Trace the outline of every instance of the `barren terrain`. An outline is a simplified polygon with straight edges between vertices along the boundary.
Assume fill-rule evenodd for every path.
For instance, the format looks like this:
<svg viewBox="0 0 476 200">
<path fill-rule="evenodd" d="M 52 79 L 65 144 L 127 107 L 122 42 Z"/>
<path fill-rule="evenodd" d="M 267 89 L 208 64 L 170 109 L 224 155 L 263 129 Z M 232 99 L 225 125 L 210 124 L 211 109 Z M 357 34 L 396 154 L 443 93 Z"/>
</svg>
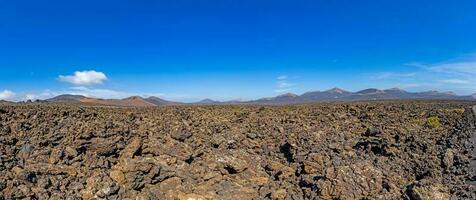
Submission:
<svg viewBox="0 0 476 200">
<path fill-rule="evenodd" d="M 223 199 L 476 199 L 472 161 L 473 145 L 476 121 L 469 102 L 419 101 L 384 101 L 378 102 L 329 103 L 283 106 L 174 106 L 146 108 L 98 107 L 48 104 L 0 105 L 0 199 Z"/>
</svg>

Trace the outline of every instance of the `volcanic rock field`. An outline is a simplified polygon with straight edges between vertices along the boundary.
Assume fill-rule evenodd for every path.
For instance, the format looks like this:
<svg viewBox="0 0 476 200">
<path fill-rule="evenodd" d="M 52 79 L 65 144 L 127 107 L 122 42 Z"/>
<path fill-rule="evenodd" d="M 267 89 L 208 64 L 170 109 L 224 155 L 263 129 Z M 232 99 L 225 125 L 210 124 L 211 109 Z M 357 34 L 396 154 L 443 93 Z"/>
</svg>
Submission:
<svg viewBox="0 0 476 200">
<path fill-rule="evenodd" d="M 472 107 L 475 102 L 425 101 L 370 101 L 364 102 L 268 106 L 250 105 L 170 106 L 147 108 L 101 107 L 43 103 L 19 104 L 0 104 L 0 199 L 132 199 L 143 200 L 166 199 L 192 200 L 217 199 L 373 199 L 476 199 L 474 150 L 476 118 Z"/>
</svg>

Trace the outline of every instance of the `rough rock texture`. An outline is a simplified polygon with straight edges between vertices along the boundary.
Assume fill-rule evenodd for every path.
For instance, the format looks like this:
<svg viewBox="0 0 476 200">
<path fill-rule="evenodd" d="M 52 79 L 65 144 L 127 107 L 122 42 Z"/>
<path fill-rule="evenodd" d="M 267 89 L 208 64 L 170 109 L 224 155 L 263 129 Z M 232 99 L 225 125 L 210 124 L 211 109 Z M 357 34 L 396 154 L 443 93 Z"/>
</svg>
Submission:
<svg viewBox="0 0 476 200">
<path fill-rule="evenodd" d="M 0 199 L 196 199 L 437 199 L 476 199 L 474 184 L 474 144 L 470 138 L 474 138 L 476 117 L 472 113 L 471 104 L 466 102 L 389 102 L 336 103 L 284 106 L 183 106 L 152 108 L 85 107 L 58 105 L 0 105 Z M 438 117 L 441 124 L 438 128 L 427 125 L 428 117 Z"/>
</svg>

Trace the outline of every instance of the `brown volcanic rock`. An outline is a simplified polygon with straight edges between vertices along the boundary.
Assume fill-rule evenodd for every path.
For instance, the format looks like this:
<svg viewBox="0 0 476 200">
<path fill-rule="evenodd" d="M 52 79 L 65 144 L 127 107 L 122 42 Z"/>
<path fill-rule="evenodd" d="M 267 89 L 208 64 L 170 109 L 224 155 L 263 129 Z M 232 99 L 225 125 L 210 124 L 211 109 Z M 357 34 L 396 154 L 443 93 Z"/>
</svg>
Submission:
<svg viewBox="0 0 476 200">
<path fill-rule="evenodd" d="M 179 106 L 144 108 L 121 108 L 54 105 L 0 105 L 0 199 L 222 199 L 461 199 L 475 199 L 475 191 L 466 181 L 471 180 L 470 163 L 472 147 L 468 140 L 474 130 L 474 120 L 469 103 L 455 102 L 386 102 L 342 103 L 284 106 Z M 439 117 L 441 126 L 433 128 L 425 125 L 429 117 Z"/>
<path fill-rule="evenodd" d="M 144 98 L 136 96 L 132 96 L 134 97 L 125 98 L 127 99 L 122 99 L 123 103 L 129 106 L 142 107 L 147 107 L 154 106 L 156 105 L 152 103 L 147 101 Z"/>
<path fill-rule="evenodd" d="M 136 107 L 151 107 L 156 106 L 156 105 L 152 103 L 145 100 L 144 98 L 136 96 L 135 96 L 123 99 L 105 99 L 87 98 L 83 98 L 79 100 L 82 103 L 97 105 L 111 106 L 115 106 Z"/>
</svg>

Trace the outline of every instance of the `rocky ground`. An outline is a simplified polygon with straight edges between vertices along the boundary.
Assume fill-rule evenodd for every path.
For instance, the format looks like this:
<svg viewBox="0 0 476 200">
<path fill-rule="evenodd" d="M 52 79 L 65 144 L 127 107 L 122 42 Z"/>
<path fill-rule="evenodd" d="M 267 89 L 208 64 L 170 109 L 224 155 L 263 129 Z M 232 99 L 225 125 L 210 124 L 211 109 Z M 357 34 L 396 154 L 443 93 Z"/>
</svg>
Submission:
<svg viewBox="0 0 476 200">
<path fill-rule="evenodd" d="M 71 105 L 0 105 L 0 199 L 185 199 L 189 200 L 210 199 L 476 199 L 472 161 L 474 135 L 476 121 L 471 108 L 472 104 L 467 102 L 447 102 L 399 101 L 393 102 L 373 102 L 339 103 L 283 106 L 177 106 L 150 108 L 83 107 Z"/>
</svg>

